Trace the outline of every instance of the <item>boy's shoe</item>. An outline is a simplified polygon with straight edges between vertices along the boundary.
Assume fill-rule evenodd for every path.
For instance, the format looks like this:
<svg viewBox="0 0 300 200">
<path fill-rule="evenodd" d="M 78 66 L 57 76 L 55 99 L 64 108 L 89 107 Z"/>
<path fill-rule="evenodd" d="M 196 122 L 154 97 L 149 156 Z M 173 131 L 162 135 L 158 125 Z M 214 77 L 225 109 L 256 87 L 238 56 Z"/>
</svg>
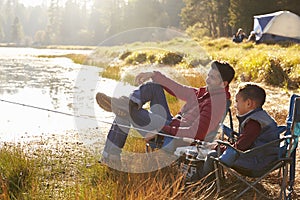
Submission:
<svg viewBox="0 0 300 200">
<path fill-rule="evenodd" d="M 125 117 L 129 116 L 129 98 L 125 96 L 119 97 L 121 98 L 110 97 L 106 95 L 103 93 L 97 93 L 96 96 L 96 100 L 99 106 L 106 111 L 115 113 L 116 115 L 121 117 Z"/>
</svg>

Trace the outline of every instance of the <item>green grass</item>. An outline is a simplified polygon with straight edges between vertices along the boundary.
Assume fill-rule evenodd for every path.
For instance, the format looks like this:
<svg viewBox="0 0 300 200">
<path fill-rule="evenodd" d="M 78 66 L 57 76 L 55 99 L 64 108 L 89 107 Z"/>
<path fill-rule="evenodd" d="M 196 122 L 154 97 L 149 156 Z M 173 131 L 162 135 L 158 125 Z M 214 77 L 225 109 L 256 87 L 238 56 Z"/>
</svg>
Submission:
<svg viewBox="0 0 300 200">
<path fill-rule="evenodd" d="M 237 44 L 226 38 L 219 38 L 221 39 L 214 40 L 204 39 L 199 42 L 200 45 L 204 47 L 211 56 L 212 59 L 221 60 L 225 60 L 232 64 L 235 68 L 238 80 L 243 81 L 263 82 L 269 85 L 282 87 L 286 87 L 289 89 L 295 89 L 299 87 L 300 83 L 300 72 L 299 74 L 300 66 L 300 44 L 275 44 L 271 45 L 261 44 L 257 45 L 253 43 L 243 43 Z"/>
<path fill-rule="evenodd" d="M 31 191 L 33 190 L 35 182 L 35 178 L 37 178 L 37 172 L 38 168 L 34 167 L 35 159 L 31 159 L 27 157 L 23 152 L 21 148 L 17 146 L 4 145 L 0 150 L 0 194 L 2 194 L 4 198 L 17 199 L 21 199 L 25 196 L 28 196 Z"/>
</svg>

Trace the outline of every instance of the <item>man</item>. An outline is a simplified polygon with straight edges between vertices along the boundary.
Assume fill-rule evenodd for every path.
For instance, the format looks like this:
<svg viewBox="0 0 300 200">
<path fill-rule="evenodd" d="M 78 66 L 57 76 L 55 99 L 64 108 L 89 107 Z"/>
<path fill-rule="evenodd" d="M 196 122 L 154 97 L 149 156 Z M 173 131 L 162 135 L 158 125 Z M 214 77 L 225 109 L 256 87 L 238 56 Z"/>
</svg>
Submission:
<svg viewBox="0 0 300 200">
<path fill-rule="evenodd" d="M 115 112 L 116 116 L 114 122 L 108 134 L 107 139 L 103 153 L 104 162 L 119 162 L 120 158 L 120 154 L 125 143 L 129 129 L 131 125 L 137 129 L 141 134 L 156 131 L 173 136 L 191 138 L 200 140 L 204 140 L 208 133 L 209 133 L 217 128 L 225 113 L 227 100 L 230 99 L 229 84 L 234 77 L 235 72 L 231 65 L 225 62 L 213 61 L 206 80 L 207 87 L 194 88 L 180 84 L 169 78 L 157 71 L 138 74 L 136 78 L 137 83 L 142 84 L 140 87 L 133 91 L 129 97 L 114 98 L 109 97 L 102 93 L 96 94 L 96 100 L 100 107 L 107 111 Z M 178 114 L 174 118 L 171 114 L 165 97 L 164 90 L 182 100 L 186 102 Z M 150 101 L 150 110 L 143 109 L 143 105 Z M 163 144 L 167 147 L 172 146 L 173 151 L 175 147 L 171 144 Z M 143 83 L 151 78 L 152 82 Z"/>
<path fill-rule="evenodd" d="M 233 42 L 238 43 L 244 42 L 243 41 L 246 37 L 247 39 L 247 36 L 243 30 L 244 29 L 239 28 L 236 34 L 233 35 L 233 40 L 232 38 Z"/>
</svg>

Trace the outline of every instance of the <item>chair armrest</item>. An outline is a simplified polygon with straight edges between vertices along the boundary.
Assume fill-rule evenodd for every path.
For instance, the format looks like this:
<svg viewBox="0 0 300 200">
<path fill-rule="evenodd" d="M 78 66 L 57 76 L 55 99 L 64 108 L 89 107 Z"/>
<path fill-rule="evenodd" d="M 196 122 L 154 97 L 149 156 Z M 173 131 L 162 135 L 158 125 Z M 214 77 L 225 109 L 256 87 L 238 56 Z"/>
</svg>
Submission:
<svg viewBox="0 0 300 200">
<path fill-rule="evenodd" d="M 229 142 L 220 140 L 216 140 L 216 141 L 218 144 L 219 145 L 223 145 L 227 147 L 227 148 L 231 148 L 240 154 L 241 153 L 242 153 L 244 152 L 232 146 Z"/>
<path fill-rule="evenodd" d="M 267 147 L 273 145 L 277 143 L 280 144 L 280 142 L 281 142 L 288 139 L 292 139 L 294 137 L 291 135 L 286 135 L 288 136 L 283 136 L 283 137 L 276 140 L 274 140 L 266 144 L 262 145 L 258 147 L 252 148 L 248 150 L 243 151 L 235 148 L 236 147 L 234 147 L 229 143 L 221 140 L 217 140 L 217 143 L 220 144 L 225 145 L 228 149 L 228 147 L 233 149 L 239 154 L 244 154 L 244 155 L 252 153 L 256 153 L 256 152 L 264 150 Z"/>
<path fill-rule="evenodd" d="M 281 125 L 277 127 L 279 128 L 278 129 L 279 133 L 282 133 L 287 130 L 287 126 Z"/>
<path fill-rule="evenodd" d="M 264 150 L 264 148 L 265 148 L 274 144 L 278 143 L 278 144 L 285 140 L 294 138 L 294 136 L 290 135 L 286 135 L 288 136 L 284 136 L 276 140 L 274 140 L 266 144 L 262 145 L 258 147 L 256 147 L 242 152 L 245 154 L 252 152 Z"/>
<path fill-rule="evenodd" d="M 223 124 L 222 125 L 221 127 L 223 132 L 229 139 L 230 140 L 234 140 L 232 141 L 236 140 L 236 139 L 239 135 L 240 134 L 234 131 L 234 130 Z"/>
</svg>

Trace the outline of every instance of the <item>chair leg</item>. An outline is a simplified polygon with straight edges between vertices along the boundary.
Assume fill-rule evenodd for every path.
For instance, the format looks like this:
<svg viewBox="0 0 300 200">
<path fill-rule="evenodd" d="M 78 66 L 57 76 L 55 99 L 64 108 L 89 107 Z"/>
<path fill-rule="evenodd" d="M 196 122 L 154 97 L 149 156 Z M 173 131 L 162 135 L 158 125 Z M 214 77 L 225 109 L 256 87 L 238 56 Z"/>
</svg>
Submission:
<svg viewBox="0 0 300 200">
<path fill-rule="evenodd" d="M 145 146 L 146 150 L 145 148 L 146 152 L 147 153 L 151 153 L 152 151 L 152 149 L 149 143 L 146 143 L 146 148 Z"/>
<path fill-rule="evenodd" d="M 216 179 L 217 191 L 218 194 L 221 190 L 220 185 L 220 174 L 219 169 L 220 171 L 219 167 L 215 161 L 214 162 L 214 166 Z"/>
<path fill-rule="evenodd" d="M 268 197 L 256 188 L 255 185 L 259 182 L 266 176 L 267 176 L 268 173 L 267 173 L 259 178 L 254 182 L 250 183 L 246 180 L 240 177 L 240 175 L 232 169 L 230 168 L 228 168 L 224 166 L 229 172 L 235 176 L 241 181 L 247 185 L 248 187 L 245 189 L 234 198 L 234 199 L 238 199 L 245 193 L 250 189 L 252 188 L 254 190 L 258 193 L 265 197 L 265 198 L 269 198 Z M 220 165 L 222 165 L 221 163 Z"/>
<path fill-rule="evenodd" d="M 233 170 L 228 168 L 228 170 L 229 170 L 231 174 L 235 175 L 238 179 L 247 185 L 248 187 L 246 188 L 235 197 L 234 199 L 241 199 L 239 198 L 249 190 L 252 188 L 254 190 L 258 193 L 262 195 L 267 198 L 268 198 L 267 196 L 262 193 L 255 187 L 253 186 L 258 183 L 262 178 L 257 180 L 254 182 L 250 184 L 248 181 L 240 177 L 240 175 Z"/>
<path fill-rule="evenodd" d="M 279 199 L 281 200 L 283 197 L 283 199 L 287 199 L 286 186 L 287 188 L 287 180 L 288 168 L 288 164 L 286 164 L 280 169 L 282 169 L 283 175 L 281 186 L 280 197 Z"/>
</svg>

